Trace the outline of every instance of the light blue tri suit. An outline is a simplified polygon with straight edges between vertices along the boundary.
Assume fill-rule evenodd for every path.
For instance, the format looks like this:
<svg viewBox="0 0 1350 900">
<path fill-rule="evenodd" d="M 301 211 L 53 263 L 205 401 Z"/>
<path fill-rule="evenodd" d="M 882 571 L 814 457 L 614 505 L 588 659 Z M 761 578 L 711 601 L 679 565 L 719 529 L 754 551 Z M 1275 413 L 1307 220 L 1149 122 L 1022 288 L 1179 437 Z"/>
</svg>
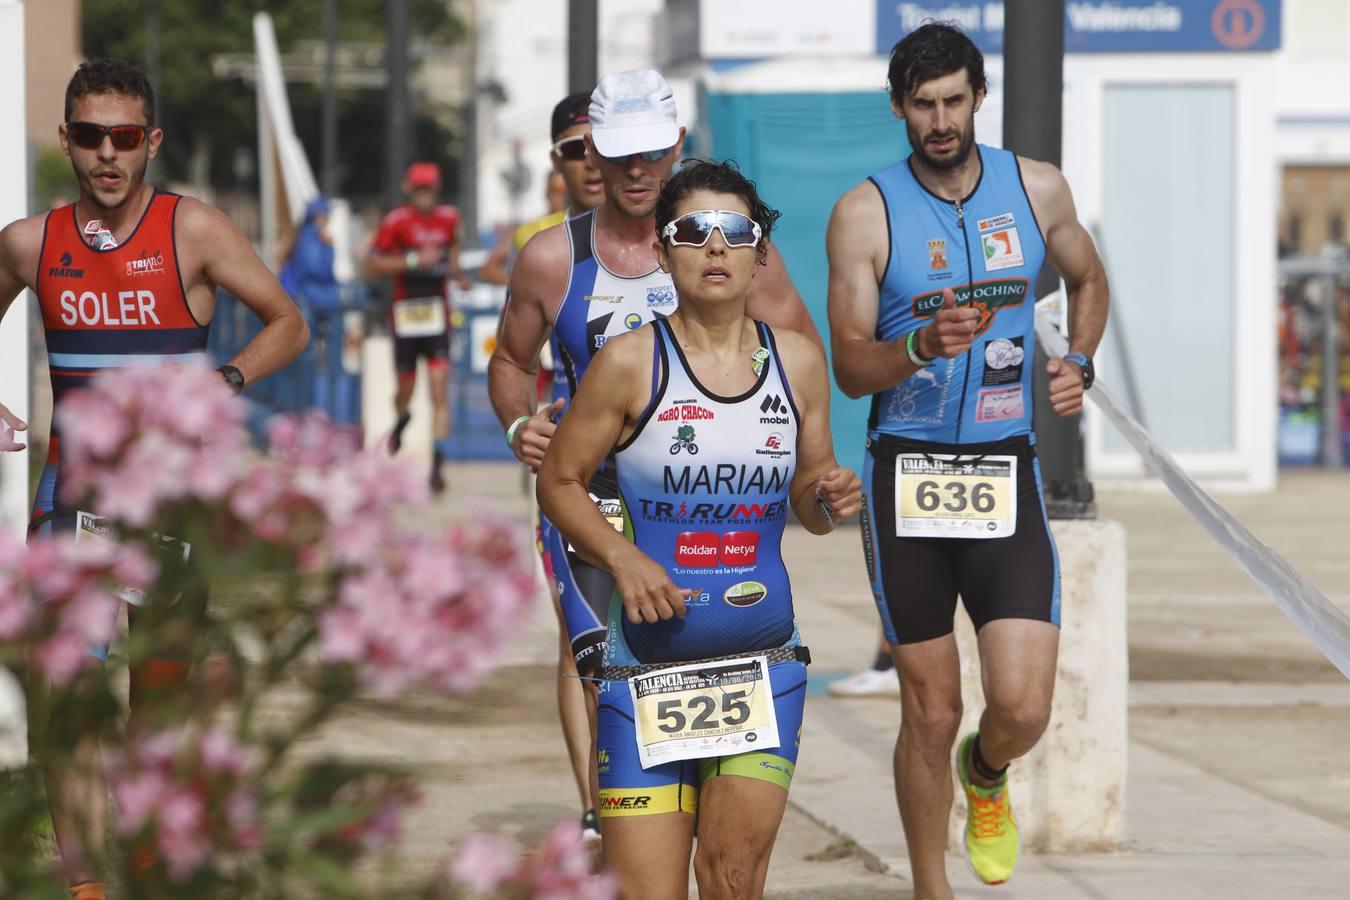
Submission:
<svg viewBox="0 0 1350 900">
<path fill-rule="evenodd" d="M 869 177 L 885 203 L 890 254 L 880 285 L 876 340 L 893 342 L 930 323 L 943 301 L 943 289 L 952 288 L 959 306 L 972 306 L 980 311 L 972 350 L 953 359 L 940 358 L 896 385 L 873 396 L 869 421 L 862 524 L 868 574 L 889 642 L 915 643 L 950 634 L 958 592 L 978 628 L 996 618 L 1034 618 L 1058 624 L 1059 571 L 1043 505 L 1032 430 L 1035 299 L 1033 286 L 1045 260 L 1046 247 L 1014 153 L 977 144 L 982 175 L 970 195 L 954 202 L 938 197 L 921 184 L 907 158 Z M 1017 528 L 1011 536 L 990 539 L 897 536 L 895 472 L 897 454 L 953 454 L 974 462 L 992 454 L 1017 457 Z"/>
</svg>

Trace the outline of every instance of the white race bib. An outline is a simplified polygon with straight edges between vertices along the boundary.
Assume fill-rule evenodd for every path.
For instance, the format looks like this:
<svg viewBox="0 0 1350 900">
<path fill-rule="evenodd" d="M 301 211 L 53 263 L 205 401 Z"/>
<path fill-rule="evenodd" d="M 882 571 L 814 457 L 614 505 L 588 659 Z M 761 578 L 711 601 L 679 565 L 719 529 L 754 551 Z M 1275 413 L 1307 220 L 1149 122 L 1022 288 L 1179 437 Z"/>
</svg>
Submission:
<svg viewBox="0 0 1350 900">
<path fill-rule="evenodd" d="M 110 540 L 113 529 L 112 520 L 79 510 L 76 514 L 76 541 L 89 540 Z M 153 538 L 159 542 L 161 549 L 167 550 L 171 548 L 175 555 L 180 552 L 182 558 L 185 562 L 190 556 L 190 545 L 175 538 L 154 533 Z M 142 590 L 123 585 L 115 591 L 115 595 L 123 601 L 136 606 L 144 606 L 145 594 Z"/>
<path fill-rule="evenodd" d="M 977 539 L 1006 537 L 1015 534 L 1017 509 L 1017 456 L 966 457 L 950 455 L 901 454 L 896 457 L 895 484 L 896 534 L 901 537 L 951 537 Z"/>
<path fill-rule="evenodd" d="M 757 750 L 770 750 L 781 746 L 766 657 L 762 655 L 709 663 L 698 663 L 665 668 L 632 678 L 628 683 L 635 713 L 635 731 L 640 763 L 644 769 L 668 762 L 730 755 Z"/>
<path fill-rule="evenodd" d="M 394 333 L 398 338 L 409 338 L 439 336 L 446 331 L 445 303 L 440 297 L 425 297 L 400 300 L 394 302 L 393 307 Z"/>
</svg>

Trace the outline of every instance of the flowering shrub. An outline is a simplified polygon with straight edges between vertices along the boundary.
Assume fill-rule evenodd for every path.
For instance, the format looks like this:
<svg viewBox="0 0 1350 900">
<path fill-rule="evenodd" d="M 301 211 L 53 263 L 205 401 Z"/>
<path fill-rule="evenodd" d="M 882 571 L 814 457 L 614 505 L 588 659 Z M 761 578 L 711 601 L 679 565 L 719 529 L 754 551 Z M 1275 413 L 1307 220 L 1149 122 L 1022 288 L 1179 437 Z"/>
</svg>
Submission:
<svg viewBox="0 0 1350 900">
<path fill-rule="evenodd" d="M 610 873 L 592 875 L 579 824 L 563 821 L 555 826 L 545 843 L 536 853 L 522 858 L 514 844 L 501 837 L 475 833 L 464 839 L 455 858 L 447 868 L 450 885 L 479 896 L 498 894 L 554 900 L 609 900 L 618 896 L 617 881 Z"/>
<path fill-rule="evenodd" d="M 436 883 L 383 886 L 370 895 L 362 858 L 397 846 L 402 812 L 418 799 L 414 775 L 386 764 L 327 758 L 295 760 L 293 748 L 362 692 L 386 698 L 414 688 L 463 693 L 473 690 L 492 668 L 535 593 L 534 565 L 523 533 L 488 514 L 440 530 L 411 527 L 429 498 L 421 474 L 377 452 L 362 452 L 320 414 L 273 420 L 268 454 L 252 452 L 243 429 L 244 407 L 206 366 L 123 369 L 101 376 L 62 404 L 61 502 L 106 518 L 99 540 L 60 535 L 22 544 L 0 537 L 0 664 L 32 664 L 54 685 L 53 708 L 79 703 L 80 714 L 64 715 L 65 737 L 48 739 L 38 752 L 52 766 L 71 750 L 70 722 L 98 734 L 118 708 L 112 674 L 122 664 L 136 671 L 166 645 L 191 646 L 194 661 L 226 659 L 241 676 L 223 705 L 180 690 L 142 701 L 127 740 L 106 747 L 108 785 L 117 808 L 116 853 L 127 895 L 142 898 L 284 896 L 431 897 L 464 887 L 516 897 L 599 898 L 615 895 L 610 879 L 593 876 L 576 828 L 556 830 L 542 850 L 524 859 L 488 838 L 472 838 Z M 99 670 L 84 666 L 86 648 L 112 640 L 120 600 L 145 597 L 122 658 Z M 6 883 L 12 849 L 24 842 L 6 840 L 16 819 L 0 813 L 0 895 L 42 896 L 54 882 Z M 280 685 L 301 696 L 297 711 L 268 715 L 266 697 Z"/>
</svg>

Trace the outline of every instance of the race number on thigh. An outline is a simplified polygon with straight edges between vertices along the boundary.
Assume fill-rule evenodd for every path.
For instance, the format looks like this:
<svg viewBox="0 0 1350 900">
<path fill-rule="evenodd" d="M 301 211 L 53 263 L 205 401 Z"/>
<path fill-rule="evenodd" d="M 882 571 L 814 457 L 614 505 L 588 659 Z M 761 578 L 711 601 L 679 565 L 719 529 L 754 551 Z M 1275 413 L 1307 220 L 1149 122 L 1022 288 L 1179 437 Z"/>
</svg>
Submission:
<svg viewBox="0 0 1350 900">
<path fill-rule="evenodd" d="M 394 331 L 396 336 L 402 338 L 428 337 L 442 334 L 446 329 L 444 302 L 438 297 L 400 299 L 393 304 Z"/>
<path fill-rule="evenodd" d="M 777 748 L 780 743 L 766 656 L 756 656 L 710 663 L 699 663 L 662 669 L 630 679 L 629 686 L 635 713 L 635 730 L 640 763 L 644 769 L 672 761 L 716 757 Z"/>
<path fill-rule="evenodd" d="M 997 538 L 1011 536 L 1016 529 L 1017 473 L 1017 456 L 965 457 L 950 455 L 899 454 L 896 459 L 896 534 L 903 537 Z"/>
<path fill-rule="evenodd" d="M 83 511 L 77 511 L 76 516 L 76 541 L 89 540 L 113 540 L 113 520 Z M 156 549 L 170 558 L 179 558 L 186 563 L 190 555 L 191 545 L 176 538 L 155 533 L 151 536 L 157 543 Z M 123 585 L 114 592 L 119 599 L 136 606 L 144 606 L 145 592 L 139 589 Z"/>
</svg>

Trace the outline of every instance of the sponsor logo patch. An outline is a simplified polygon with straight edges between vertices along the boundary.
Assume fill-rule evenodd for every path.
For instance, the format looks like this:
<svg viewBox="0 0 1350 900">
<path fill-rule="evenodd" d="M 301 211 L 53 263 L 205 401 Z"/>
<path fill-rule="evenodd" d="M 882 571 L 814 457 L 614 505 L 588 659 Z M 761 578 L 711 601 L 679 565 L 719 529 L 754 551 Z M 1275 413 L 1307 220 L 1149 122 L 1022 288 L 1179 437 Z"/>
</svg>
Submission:
<svg viewBox="0 0 1350 900">
<path fill-rule="evenodd" d="M 659 414 L 657 418 L 657 422 L 705 420 L 715 420 L 715 412 L 700 405 L 691 403 L 675 405 Z"/>
<path fill-rule="evenodd" d="M 984 353 L 985 366 L 982 383 L 986 386 L 991 386 L 1017 383 L 1021 381 L 1025 354 L 1023 346 L 1023 337 L 1019 335 L 1012 338 L 999 338 L 986 342 Z"/>
<path fill-rule="evenodd" d="M 1025 278 L 1011 278 L 984 281 L 952 288 L 958 306 L 972 305 L 981 312 L 974 334 L 979 337 L 991 326 L 998 311 L 1006 307 L 1020 306 L 1026 299 L 1029 289 L 1029 280 Z M 919 318 L 932 318 L 941 307 L 943 298 L 941 291 L 934 291 L 915 297 L 912 303 L 912 313 Z"/>
<path fill-rule="evenodd" d="M 761 412 L 765 414 L 760 419 L 760 424 L 786 425 L 790 423 L 787 414 L 789 407 L 778 394 L 771 394 L 766 396 L 760 405 Z"/>
<path fill-rule="evenodd" d="M 743 608 L 755 605 L 767 597 L 767 588 L 761 583 L 753 581 L 745 581 L 734 584 L 726 589 L 723 599 L 728 604 L 734 607 Z"/>
<path fill-rule="evenodd" d="M 145 250 L 138 258 L 126 261 L 126 276 L 133 276 L 160 273 L 164 271 L 164 259 L 162 251 L 157 251 L 152 254 Z"/>
<path fill-rule="evenodd" d="M 980 238 L 983 251 L 985 270 L 990 272 L 1024 265 L 1024 260 L 1017 227 L 1011 227 L 1005 229 L 988 233 L 981 233 Z"/>
<path fill-rule="evenodd" d="M 723 534 L 721 544 L 721 561 L 723 565 L 732 566 L 754 566 L 757 562 L 757 550 L 760 533 L 752 531 L 733 531 Z"/>
<path fill-rule="evenodd" d="M 662 307 L 666 306 L 675 305 L 677 298 L 675 289 L 672 284 L 671 286 L 653 287 L 647 289 L 647 296 L 646 300 L 648 308 Z"/>
<path fill-rule="evenodd" d="M 774 431 L 766 437 L 764 447 L 756 450 L 755 454 L 769 456 L 775 459 L 791 454 L 794 450 L 788 444 L 782 433 Z"/>
<path fill-rule="evenodd" d="M 678 565 L 686 567 L 712 567 L 717 566 L 720 546 L 717 534 L 711 532 L 682 532 L 677 537 L 675 552 L 675 560 Z"/>
<path fill-rule="evenodd" d="M 73 260 L 71 253 L 67 252 L 63 252 L 59 262 L 59 266 L 53 267 L 48 270 L 49 277 L 56 278 L 73 278 L 78 279 L 84 277 L 84 269 L 72 268 Z"/>
<path fill-rule="evenodd" d="M 992 217 L 978 220 L 977 225 L 977 229 L 982 232 L 1005 228 L 1015 225 L 1015 219 L 1012 213 L 1005 213 Z"/>
<path fill-rule="evenodd" d="M 630 330 L 634 330 L 640 327 L 643 323 L 642 317 L 637 313 L 629 313 L 624 320 L 625 327 Z"/>
<path fill-rule="evenodd" d="M 934 239 L 927 241 L 930 269 L 939 270 L 948 268 L 948 260 L 945 240 L 939 239 Z"/>
<path fill-rule="evenodd" d="M 1023 387 L 1019 384 L 1008 388 L 984 389 L 979 390 L 976 422 L 990 422 L 1021 418 L 1024 414 Z"/>
</svg>

